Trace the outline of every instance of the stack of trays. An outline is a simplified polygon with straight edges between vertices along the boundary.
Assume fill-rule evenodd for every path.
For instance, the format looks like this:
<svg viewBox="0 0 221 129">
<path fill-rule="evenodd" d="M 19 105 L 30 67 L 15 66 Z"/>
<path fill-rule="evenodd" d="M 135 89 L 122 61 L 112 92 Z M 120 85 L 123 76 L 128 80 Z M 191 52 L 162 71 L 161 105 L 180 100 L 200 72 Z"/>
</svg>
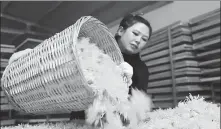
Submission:
<svg viewBox="0 0 221 129">
<path fill-rule="evenodd" d="M 220 8 L 218 9 L 199 16 L 190 20 L 190 24 L 192 32 L 193 42 L 193 50 L 195 51 L 197 60 L 199 63 L 199 67 L 201 70 L 201 76 L 200 81 L 201 79 L 201 85 L 206 85 L 211 86 L 212 90 L 212 98 L 213 102 L 219 102 L 220 104 Z"/>
<path fill-rule="evenodd" d="M 9 102 L 7 98 L 2 90 L 2 88 L 0 88 L 1 100 L 0 106 L 1 106 L 0 110 L 1 114 L 0 121 L 1 119 L 1 126 L 12 125 L 16 124 L 15 123 L 15 119 L 12 119 L 12 116 L 13 108 Z M 2 77 L 2 75 L 5 69 L 8 64 L 8 60 L 12 54 L 13 54 L 15 50 L 15 46 L 13 45 L 0 44 L 1 46 L 1 70 L 0 77 Z"/>
<path fill-rule="evenodd" d="M 148 66 L 150 75 L 149 80 L 147 92 L 152 95 L 152 98 L 156 108 L 167 108 L 177 106 L 177 102 L 185 99 L 189 94 L 196 95 L 201 91 L 209 91 L 212 89 L 209 87 L 202 87 L 200 84 L 200 77 L 201 71 L 197 62 L 195 53 L 194 53 L 193 49 L 191 28 L 190 28 L 188 23 L 181 22 L 177 22 L 155 32 L 152 36 L 146 47 L 142 51 L 140 54 L 141 58 L 146 64 Z M 205 98 L 211 98 L 211 93 L 210 95 L 202 94 Z M 172 76 L 175 78 L 173 82 Z M 170 45 L 169 41 L 171 41 L 171 48 Z M 169 28 L 170 32 L 167 32 Z M 169 54 L 171 50 L 172 54 Z"/>
</svg>

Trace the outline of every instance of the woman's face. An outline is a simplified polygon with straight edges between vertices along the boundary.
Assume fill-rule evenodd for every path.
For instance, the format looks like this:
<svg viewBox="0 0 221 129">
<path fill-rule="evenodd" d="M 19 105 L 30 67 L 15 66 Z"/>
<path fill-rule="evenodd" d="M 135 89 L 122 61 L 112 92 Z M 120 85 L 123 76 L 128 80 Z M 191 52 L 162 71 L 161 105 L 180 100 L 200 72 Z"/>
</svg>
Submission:
<svg viewBox="0 0 221 129">
<path fill-rule="evenodd" d="M 149 27 L 142 23 L 135 23 L 135 24 L 125 30 L 123 28 L 119 28 L 117 33 L 120 37 L 119 41 L 118 42 L 120 48 L 123 53 L 130 54 L 136 54 L 140 52 L 143 47 L 144 47 L 148 40 L 149 36 Z"/>
</svg>

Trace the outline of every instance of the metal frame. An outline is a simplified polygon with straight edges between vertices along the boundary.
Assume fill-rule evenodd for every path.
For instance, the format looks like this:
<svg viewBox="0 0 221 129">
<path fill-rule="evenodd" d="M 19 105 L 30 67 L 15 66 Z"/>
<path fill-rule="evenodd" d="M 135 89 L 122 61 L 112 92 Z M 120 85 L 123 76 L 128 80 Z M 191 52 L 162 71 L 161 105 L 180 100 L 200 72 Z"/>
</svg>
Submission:
<svg viewBox="0 0 221 129">
<path fill-rule="evenodd" d="M 174 67 L 173 56 L 172 41 L 171 31 L 171 27 L 168 27 L 168 35 L 169 45 L 168 43 L 169 49 L 169 55 L 171 68 L 172 80 L 172 86 L 173 100 L 173 106 L 176 107 L 178 102 L 177 100 L 177 96 L 176 92 L 177 94 L 176 87 L 176 80 Z"/>
<path fill-rule="evenodd" d="M 58 30 L 50 28 L 46 26 L 43 26 L 33 22 L 26 20 L 20 18 L 5 14 L 1 13 L 1 18 L 5 18 L 6 19 L 15 21 L 23 23 L 27 25 L 27 27 L 32 26 L 38 27 L 43 29 L 46 30 L 50 31 L 51 32 L 57 32 Z"/>
<path fill-rule="evenodd" d="M 4 11 L 7 6 L 8 8 L 8 6 L 10 3 L 10 1 L 6 1 L 2 2 L 1 0 L 1 12 L 3 12 Z"/>
<path fill-rule="evenodd" d="M 29 34 L 37 35 L 42 36 L 47 36 L 45 35 L 49 36 L 52 34 L 48 33 L 45 33 L 35 32 L 28 29 L 23 30 L 19 29 L 8 28 L 2 27 L 1 28 L 1 33 L 4 33 L 17 35 L 26 34 L 26 33 Z"/>
<path fill-rule="evenodd" d="M 211 90 L 212 102 L 215 103 L 216 99 L 215 97 L 214 84 L 212 83 L 210 84 Z"/>
</svg>

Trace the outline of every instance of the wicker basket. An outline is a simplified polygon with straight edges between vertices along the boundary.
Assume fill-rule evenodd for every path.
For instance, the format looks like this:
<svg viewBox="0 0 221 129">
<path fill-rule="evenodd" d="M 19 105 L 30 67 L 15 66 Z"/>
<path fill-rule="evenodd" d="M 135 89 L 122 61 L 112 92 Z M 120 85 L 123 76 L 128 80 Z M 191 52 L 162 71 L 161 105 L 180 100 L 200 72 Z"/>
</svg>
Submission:
<svg viewBox="0 0 221 129">
<path fill-rule="evenodd" d="M 48 114 L 67 113 L 74 111 L 84 110 L 94 101 L 94 95 L 93 90 L 88 85 L 82 72 L 76 52 L 76 47 L 77 39 L 81 37 L 89 37 L 92 42 L 94 43 L 114 60 L 118 64 L 122 62 L 123 58 L 115 40 L 105 25 L 98 20 L 90 16 L 86 16 L 81 18 L 73 25 L 47 39 L 37 46 L 31 51 L 11 64 L 6 67 L 2 77 L 2 87 L 6 95 L 16 110 L 27 113 L 38 114 Z"/>
</svg>

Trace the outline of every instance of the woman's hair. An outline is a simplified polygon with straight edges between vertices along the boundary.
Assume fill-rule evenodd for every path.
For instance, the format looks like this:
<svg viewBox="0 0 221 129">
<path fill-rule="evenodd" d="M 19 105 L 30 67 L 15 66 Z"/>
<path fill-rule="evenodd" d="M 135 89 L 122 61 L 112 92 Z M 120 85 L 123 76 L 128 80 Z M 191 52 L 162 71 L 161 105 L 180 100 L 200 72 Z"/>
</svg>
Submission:
<svg viewBox="0 0 221 129">
<path fill-rule="evenodd" d="M 123 27 L 124 31 L 125 30 L 130 27 L 137 23 L 142 23 L 146 25 L 149 29 L 149 38 L 147 39 L 150 39 L 152 32 L 152 28 L 148 20 L 145 19 L 139 15 L 128 14 L 130 15 L 126 15 L 122 20 L 123 21 L 121 21 L 119 26 Z M 115 34 L 115 38 L 117 41 L 120 37 L 119 35 Z"/>
</svg>

